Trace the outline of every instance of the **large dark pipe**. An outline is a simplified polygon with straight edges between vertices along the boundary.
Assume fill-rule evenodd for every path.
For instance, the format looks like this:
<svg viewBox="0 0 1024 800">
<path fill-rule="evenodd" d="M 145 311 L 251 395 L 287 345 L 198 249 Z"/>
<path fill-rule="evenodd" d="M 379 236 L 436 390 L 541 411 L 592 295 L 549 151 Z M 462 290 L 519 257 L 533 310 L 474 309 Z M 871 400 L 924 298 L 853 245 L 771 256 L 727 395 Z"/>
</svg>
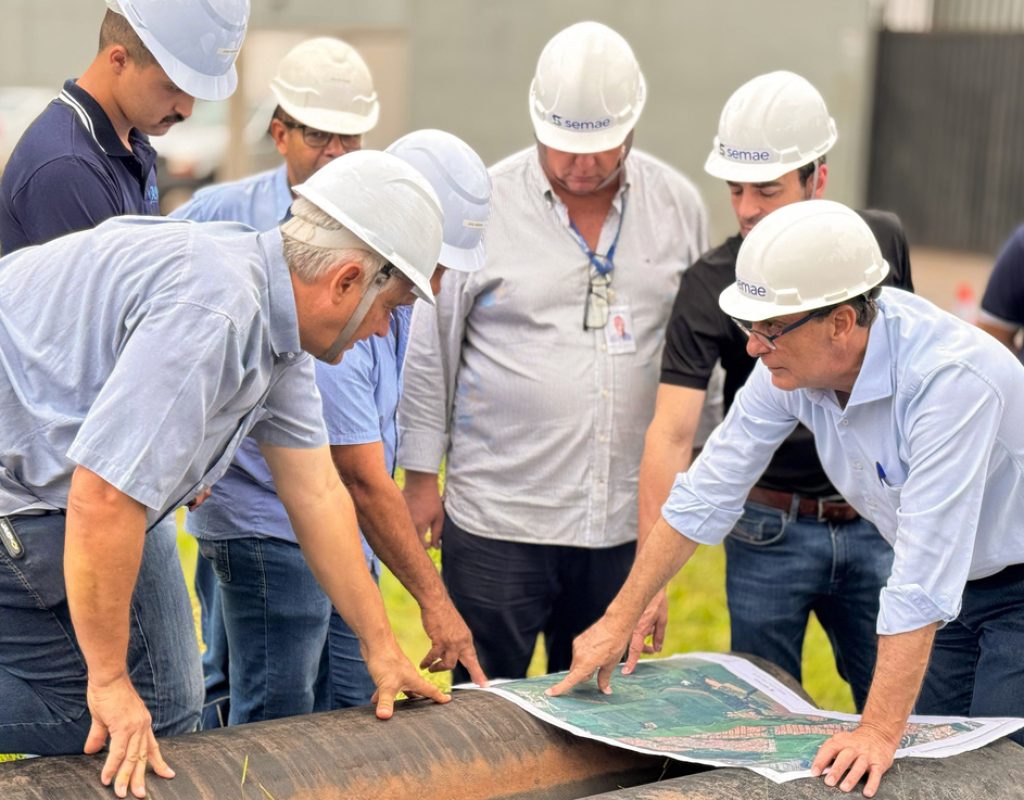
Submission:
<svg viewBox="0 0 1024 800">
<path fill-rule="evenodd" d="M 943 759 L 910 758 L 897 760 L 883 779 L 875 800 L 1021 800 L 1024 796 L 1024 749 L 1007 738 L 980 749 Z M 761 800 L 861 800 L 860 788 L 847 795 L 825 785 L 821 778 L 778 784 L 743 769 L 717 769 L 711 771 L 591 796 L 589 800 L 720 800 L 743 798 Z"/>
<path fill-rule="evenodd" d="M 400 703 L 393 719 L 379 722 L 368 707 L 264 722 L 161 740 L 162 753 L 178 774 L 171 781 L 148 777 L 149 797 L 159 800 L 377 800 L 416 798 L 435 800 L 483 800 L 487 798 L 565 800 L 678 775 L 703 768 L 619 749 L 578 738 L 546 724 L 496 696 L 478 692 L 460 692 L 444 707 L 420 701 Z M 88 800 L 115 796 L 98 781 L 103 758 L 96 756 L 39 758 L 0 766 L 0 800 Z"/>
</svg>

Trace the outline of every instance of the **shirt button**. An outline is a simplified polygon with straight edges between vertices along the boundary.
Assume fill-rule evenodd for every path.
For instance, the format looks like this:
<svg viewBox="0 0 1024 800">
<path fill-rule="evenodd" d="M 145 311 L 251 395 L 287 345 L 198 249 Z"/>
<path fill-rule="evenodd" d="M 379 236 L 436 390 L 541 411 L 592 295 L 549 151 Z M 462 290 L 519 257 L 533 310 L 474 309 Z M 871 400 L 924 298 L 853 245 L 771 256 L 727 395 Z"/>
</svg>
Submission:
<svg viewBox="0 0 1024 800">
<path fill-rule="evenodd" d="M 848 427 L 849 423 L 848 419 L 844 418 L 840 420 L 840 425 L 844 427 Z"/>
</svg>

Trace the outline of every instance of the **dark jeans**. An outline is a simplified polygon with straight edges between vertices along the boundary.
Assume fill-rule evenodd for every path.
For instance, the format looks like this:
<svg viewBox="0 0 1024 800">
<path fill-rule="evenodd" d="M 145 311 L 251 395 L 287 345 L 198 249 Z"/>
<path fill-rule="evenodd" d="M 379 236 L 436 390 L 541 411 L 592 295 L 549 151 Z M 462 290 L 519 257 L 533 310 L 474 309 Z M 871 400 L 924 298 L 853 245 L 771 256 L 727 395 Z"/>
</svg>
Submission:
<svg viewBox="0 0 1024 800">
<path fill-rule="evenodd" d="M 0 546 L 0 752 L 48 755 L 81 753 L 91 722 L 86 703 L 86 666 L 70 620 L 65 588 L 63 565 L 65 515 L 10 517 L 25 554 L 15 560 Z M 127 663 L 130 679 L 152 715 L 152 725 L 157 737 L 194 731 L 202 702 L 201 672 L 190 603 L 178 560 L 174 519 L 170 516 L 147 533 L 136 586 L 131 603 Z"/>
<path fill-rule="evenodd" d="M 1024 717 L 1024 565 L 1015 565 L 987 578 L 968 582 L 964 591 L 960 616 L 937 632 L 930 662 L 914 713 L 934 715 Z M 1010 738 L 1024 746 L 1024 730 L 1012 734 Z"/>
<path fill-rule="evenodd" d="M 742 517 L 725 541 L 727 560 L 727 590 L 733 650 L 767 658 L 801 681 L 801 657 L 809 614 L 814 611 L 830 640 L 840 675 L 849 682 L 857 709 L 862 710 L 872 678 L 877 648 L 876 624 L 880 592 L 891 571 L 893 551 L 874 526 L 862 519 L 844 523 L 831 523 L 749 502 Z"/>
<path fill-rule="evenodd" d="M 489 678 L 524 678 L 539 634 L 544 633 L 549 673 L 568 669 L 572 660 L 572 640 L 600 617 L 623 584 L 634 560 L 635 543 L 600 549 L 519 543 L 480 537 L 461 529 L 446 515 L 442 546 L 442 576 L 453 602 L 471 630 L 480 662 Z M 453 673 L 453 682 L 469 681 L 468 674 L 460 663 Z"/>
</svg>

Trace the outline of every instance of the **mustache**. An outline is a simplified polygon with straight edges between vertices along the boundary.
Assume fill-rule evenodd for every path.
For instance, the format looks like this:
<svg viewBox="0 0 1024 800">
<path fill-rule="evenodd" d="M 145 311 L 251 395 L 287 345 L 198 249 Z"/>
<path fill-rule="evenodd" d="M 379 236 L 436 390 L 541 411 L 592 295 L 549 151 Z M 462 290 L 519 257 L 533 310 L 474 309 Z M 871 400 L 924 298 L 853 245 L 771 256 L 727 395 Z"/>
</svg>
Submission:
<svg viewBox="0 0 1024 800">
<path fill-rule="evenodd" d="M 176 114 L 169 115 L 165 117 L 161 120 L 161 124 L 174 124 L 182 122 L 186 119 L 183 115 L 179 113 L 174 113 Z"/>
</svg>

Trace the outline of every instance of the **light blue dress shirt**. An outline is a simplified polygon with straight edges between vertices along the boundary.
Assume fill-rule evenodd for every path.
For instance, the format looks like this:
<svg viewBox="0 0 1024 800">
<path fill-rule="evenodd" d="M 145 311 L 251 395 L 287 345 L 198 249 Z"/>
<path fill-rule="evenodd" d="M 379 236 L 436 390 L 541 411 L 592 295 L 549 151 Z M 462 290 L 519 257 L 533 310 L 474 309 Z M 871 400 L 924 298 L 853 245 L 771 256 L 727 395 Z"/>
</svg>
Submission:
<svg viewBox="0 0 1024 800">
<path fill-rule="evenodd" d="M 169 217 L 202 221 L 222 221 L 241 222 L 261 232 L 278 226 L 285 219 L 293 198 L 287 180 L 286 166 L 283 166 L 236 181 L 217 184 L 200 189 L 189 201 L 171 213 Z"/>
<path fill-rule="evenodd" d="M 407 341 L 410 309 L 396 309 L 388 337 L 357 342 L 337 366 L 316 362 L 316 378 L 323 402 L 323 411 L 330 445 L 364 444 L 379 441 L 384 444 L 387 467 L 393 472 L 397 435 L 395 419 L 400 391 L 400 371 Z M 254 440 L 246 440 L 240 448 L 235 461 L 204 504 L 186 516 L 186 529 L 195 536 L 212 539 L 264 536 L 295 542 L 296 538 L 276 491 L 267 465 Z M 275 227 L 287 217 L 292 198 L 284 166 L 235 182 L 216 185 L 200 190 L 192 200 L 171 215 L 198 220 L 232 219 L 262 230 Z M 376 572 L 380 567 L 364 537 L 362 543 L 368 565 Z"/>
<path fill-rule="evenodd" d="M 956 619 L 966 581 L 984 578 L 1024 559 L 1024 367 L 996 340 L 918 297 L 895 289 L 884 289 L 878 302 L 880 313 L 872 325 L 863 363 L 845 409 L 838 405 L 834 392 L 808 389 L 785 391 L 773 387 L 769 371 L 759 362 L 727 416 L 690 470 L 679 475 L 661 514 L 671 526 L 699 543 L 720 543 L 742 513 L 743 502 L 776 447 L 800 421 L 812 431 L 826 472 L 840 493 L 895 547 L 893 573 L 881 593 L 878 633 L 894 634 Z"/>
<path fill-rule="evenodd" d="M 22 250 L 0 260 L 0 496 L 0 514 L 65 507 L 75 465 L 83 465 L 146 507 L 149 525 L 219 480 L 246 434 L 272 445 L 303 448 L 327 443 L 311 357 L 301 352 L 294 298 L 278 231 L 259 234 L 241 225 L 221 223 L 207 226 L 143 217 L 117 217 L 89 230 Z"/>
</svg>

